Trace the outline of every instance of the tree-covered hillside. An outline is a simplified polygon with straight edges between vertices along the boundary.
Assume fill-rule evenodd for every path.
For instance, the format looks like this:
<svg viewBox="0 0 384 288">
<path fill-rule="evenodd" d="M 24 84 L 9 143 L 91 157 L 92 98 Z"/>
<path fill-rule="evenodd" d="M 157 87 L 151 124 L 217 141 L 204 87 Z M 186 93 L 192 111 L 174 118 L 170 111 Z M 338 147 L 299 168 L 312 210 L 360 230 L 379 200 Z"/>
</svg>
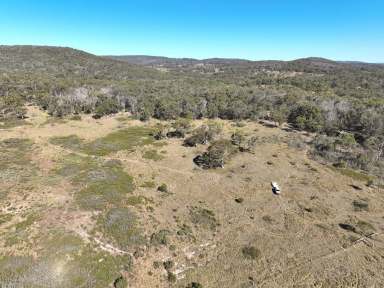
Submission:
<svg viewBox="0 0 384 288">
<path fill-rule="evenodd" d="M 252 61 L 233 59 L 212 59 L 202 60 L 139 56 L 125 57 L 100 57 L 69 48 L 26 46 L 0 46 L 0 121 L 8 125 L 24 116 L 24 106 L 28 103 L 34 103 L 54 116 L 62 117 L 73 114 L 92 113 L 96 118 L 120 111 L 128 111 L 143 121 L 151 117 L 167 120 L 180 117 L 191 118 L 219 118 L 236 120 L 247 119 L 268 119 L 280 123 L 288 121 L 293 128 L 324 134 L 327 138 L 317 140 L 328 143 L 317 143 L 317 153 L 335 163 L 343 162 L 361 169 L 371 169 L 373 160 L 379 163 L 382 158 L 384 136 L 384 65 L 354 62 L 337 62 L 319 58 L 309 58 L 286 62 L 282 61 Z M 348 144 L 339 144 L 341 135 L 350 135 Z"/>
</svg>

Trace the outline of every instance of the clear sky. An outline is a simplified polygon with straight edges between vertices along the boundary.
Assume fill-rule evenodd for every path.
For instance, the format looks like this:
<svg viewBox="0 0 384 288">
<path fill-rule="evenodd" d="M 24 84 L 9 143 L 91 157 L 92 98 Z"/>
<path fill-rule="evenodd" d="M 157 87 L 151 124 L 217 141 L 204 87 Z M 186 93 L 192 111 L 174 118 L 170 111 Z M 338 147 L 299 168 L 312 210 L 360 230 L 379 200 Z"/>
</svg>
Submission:
<svg viewBox="0 0 384 288">
<path fill-rule="evenodd" d="M 259 59 L 279 59 L 286 60 L 311 56 L 324 57 L 337 60 L 358 60 L 370 62 L 384 62 L 384 0 L 235 0 L 231 1 L 219 0 L 124 0 L 76 0 L 0 0 L 0 45 L 23 44 L 65 46 L 84 50 L 99 55 L 127 55 L 138 54 L 202 58 L 217 57 Z"/>
</svg>

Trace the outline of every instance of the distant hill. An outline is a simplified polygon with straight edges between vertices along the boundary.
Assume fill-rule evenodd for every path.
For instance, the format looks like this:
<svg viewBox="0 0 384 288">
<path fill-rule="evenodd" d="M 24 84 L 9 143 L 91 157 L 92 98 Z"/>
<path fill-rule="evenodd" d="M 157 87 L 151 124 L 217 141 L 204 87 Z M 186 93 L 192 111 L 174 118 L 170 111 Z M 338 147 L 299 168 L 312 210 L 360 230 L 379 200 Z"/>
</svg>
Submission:
<svg viewBox="0 0 384 288">
<path fill-rule="evenodd" d="M 72 76 L 79 76 L 88 78 L 93 77 L 127 79 L 145 78 L 158 76 L 158 72 L 143 67 L 128 63 L 94 55 L 86 52 L 70 48 L 64 47 L 36 46 L 0 46 L 0 72 L 7 73 L 39 73 L 69 77 Z"/>
<path fill-rule="evenodd" d="M 190 58 L 172 58 L 157 56 L 135 55 L 125 55 L 123 56 L 104 56 L 107 58 L 121 61 L 133 64 L 151 67 L 163 67 L 172 69 L 181 68 L 194 68 L 206 65 L 214 65 L 221 68 L 230 66 L 233 67 L 245 67 L 257 69 L 288 70 L 288 71 L 293 70 L 319 72 L 325 72 L 333 70 L 352 69 L 380 69 L 384 67 L 383 63 L 381 64 L 347 61 L 335 61 L 323 58 L 313 57 L 304 58 L 291 61 L 268 60 L 262 61 L 254 61 L 243 59 L 217 58 L 203 59 L 202 60 Z"/>
</svg>

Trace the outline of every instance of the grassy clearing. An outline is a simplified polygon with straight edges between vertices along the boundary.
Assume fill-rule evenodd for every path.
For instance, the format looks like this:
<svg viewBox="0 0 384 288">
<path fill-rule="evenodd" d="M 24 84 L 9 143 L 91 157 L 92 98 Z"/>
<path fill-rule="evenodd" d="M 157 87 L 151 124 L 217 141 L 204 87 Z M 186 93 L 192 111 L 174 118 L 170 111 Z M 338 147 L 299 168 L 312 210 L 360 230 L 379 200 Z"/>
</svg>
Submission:
<svg viewBox="0 0 384 288">
<path fill-rule="evenodd" d="M 147 181 L 145 182 L 140 185 L 140 187 L 147 188 L 154 188 L 156 187 L 156 183 L 153 181 Z"/>
<path fill-rule="evenodd" d="M 135 126 L 136 127 L 131 127 L 114 132 L 90 142 L 86 142 L 82 140 L 77 136 L 73 135 L 62 137 L 53 137 L 50 139 L 50 143 L 60 146 L 64 148 L 88 154 L 88 155 L 103 156 L 122 150 L 133 151 L 135 147 L 148 145 L 153 143 L 155 141 L 151 135 L 153 130 L 150 128 Z"/>
<path fill-rule="evenodd" d="M 169 241 L 168 240 L 168 235 L 170 235 L 170 231 L 164 229 L 152 234 L 150 239 L 150 243 L 153 245 L 157 246 L 162 245 L 167 245 Z"/>
<path fill-rule="evenodd" d="M 133 151 L 135 147 L 147 145 L 152 144 L 154 140 L 151 135 L 152 129 L 149 128 L 136 126 L 137 127 L 132 127 L 115 132 L 86 144 L 82 147 L 84 152 L 90 155 L 94 155 L 103 156 L 117 151 L 124 150 Z"/>
<path fill-rule="evenodd" d="M 204 208 L 198 207 L 191 207 L 190 212 L 191 222 L 198 226 L 208 229 L 215 230 L 219 224 L 215 217 L 215 215 L 213 211 Z"/>
<path fill-rule="evenodd" d="M 366 174 L 362 172 L 347 168 L 338 168 L 333 166 L 329 166 L 332 171 L 336 171 L 355 180 L 363 182 L 367 182 L 367 183 L 373 180 L 374 178 L 373 176 Z"/>
<path fill-rule="evenodd" d="M 146 159 L 152 160 L 154 161 L 158 161 L 164 159 L 164 156 L 163 156 L 159 154 L 158 154 L 157 150 L 151 149 L 153 150 L 148 150 L 144 152 L 142 157 Z"/>
<path fill-rule="evenodd" d="M 76 151 L 81 150 L 82 144 L 83 146 L 83 141 L 76 135 L 71 135 L 69 136 L 57 137 L 53 137 L 49 139 L 49 142 L 52 144 L 63 147 L 63 148 L 70 149 Z"/>
<path fill-rule="evenodd" d="M 0 129 L 9 129 L 25 125 L 29 125 L 31 124 L 27 122 L 23 119 L 11 118 L 12 119 L 7 119 L 4 121 L 0 122 Z"/>
<path fill-rule="evenodd" d="M 45 235 L 38 240 L 40 246 L 43 247 L 40 257 L 34 259 L 31 257 L 24 257 L 4 256 L 0 258 L 0 283 L 6 287 L 61 287 L 65 288 L 76 287 L 92 287 L 99 288 L 110 287 L 116 279 L 121 278 L 121 271 L 129 271 L 133 262 L 129 256 L 113 256 L 107 253 L 95 251 L 88 245 L 83 242 L 79 237 L 64 231 L 51 231 L 49 235 Z"/>
<path fill-rule="evenodd" d="M 139 195 L 141 196 L 131 196 L 127 198 L 126 204 L 132 206 L 138 206 L 145 205 L 151 203 L 153 203 L 154 202 L 146 197 Z"/>
<path fill-rule="evenodd" d="M 14 169 L 16 173 L 20 170 L 24 170 L 27 168 L 31 168 L 31 161 L 29 152 L 33 149 L 33 143 L 30 139 L 18 138 L 11 138 L 0 141 L 0 179 L 2 178 L 1 175 L 6 172 L 10 172 Z"/>
<path fill-rule="evenodd" d="M 63 164 L 56 170 L 56 174 L 67 177 L 71 180 L 72 184 L 78 187 L 75 194 L 75 199 L 77 203 L 81 208 L 89 210 L 101 210 L 110 205 L 120 205 L 127 201 L 126 195 L 134 191 L 135 187 L 132 177 L 125 172 L 119 160 L 109 160 L 104 162 L 88 157 L 83 157 L 75 154 L 71 154 L 63 158 Z"/>
<path fill-rule="evenodd" d="M 107 213 L 100 215 L 97 221 L 97 230 L 101 231 L 105 237 L 117 245 L 121 249 L 126 250 L 136 246 L 145 245 L 146 243 L 146 238 L 143 236 L 141 228 L 139 226 L 138 217 L 131 209 L 127 208 L 112 208 L 107 211 Z"/>
<path fill-rule="evenodd" d="M 13 217 L 13 215 L 11 214 L 0 214 L 0 225 L 4 224 L 10 221 Z"/>
<path fill-rule="evenodd" d="M 11 227 L 11 232 L 7 233 L 7 236 L 5 240 L 5 245 L 7 246 L 11 246 L 19 244 L 19 243 L 28 241 L 29 231 L 30 225 L 31 227 L 34 223 L 40 219 L 40 217 L 38 213 L 32 213 L 28 215 L 27 215 L 24 220 L 18 223 Z"/>
<path fill-rule="evenodd" d="M 29 183 L 37 174 L 38 170 L 32 161 L 31 157 L 33 149 L 33 143 L 30 139 L 16 138 L 11 138 L 0 141 L 0 184 L 6 184 L 4 185 L 0 185 L 0 202 L 7 199 L 7 196 L 11 190 L 6 187 L 10 184 L 13 183 L 17 185 L 12 191 L 18 191 L 21 184 Z"/>
</svg>

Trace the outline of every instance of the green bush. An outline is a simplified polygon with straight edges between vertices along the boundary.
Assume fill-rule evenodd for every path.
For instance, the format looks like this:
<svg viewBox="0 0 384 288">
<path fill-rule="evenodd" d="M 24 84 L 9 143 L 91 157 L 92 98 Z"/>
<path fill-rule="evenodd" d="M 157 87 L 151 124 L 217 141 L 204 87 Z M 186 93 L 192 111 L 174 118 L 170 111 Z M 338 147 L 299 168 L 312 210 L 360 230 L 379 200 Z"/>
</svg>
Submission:
<svg viewBox="0 0 384 288">
<path fill-rule="evenodd" d="M 292 124 L 296 128 L 302 130 L 306 130 L 312 132 L 316 132 L 321 131 L 324 126 L 324 119 L 320 109 L 316 106 L 309 103 L 300 104 L 293 109 L 291 111 L 288 116 L 288 122 Z"/>
<path fill-rule="evenodd" d="M 236 147 L 232 145 L 231 141 L 227 140 L 220 140 L 213 143 L 208 149 L 208 151 L 194 158 L 193 160 L 195 164 L 205 169 L 214 168 L 223 168 L 225 163 L 236 151 Z"/>
<path fill-rule="evenodd" d="M 251 259 L 252 260 L 257 259 L 260 255 L 261 254 L 260 250 L 256 248 L 253 246 L 246 246 L 242 248 L 242 252 L 243 256 L 247 259 Z"/>
<path fill-rule="evenodd" d="M 207 144 L 208 142 L 213 140 L 221 133 L 222 129 L 221 125 L 218 124 L 214 122 L 212 122 L 207 125 L 203 125 L 199 127 L 193 131 L 191 136 L 185 139 L 184 144 L 185 146 L 192 147 L 196 146 L 198 144 Z"/>
<path fill-rule="evenodd" d="M 121 109 L 120 105 L 119 104 L 116 99 L 110 98 L 102 98 L 104 99 L 100 99 L 98 103 L 96 105 L 95 111 L 93 117 L 93 118 L 98 119 L 106 115 L 113 114 L 114 114 L 120 111 Z"/>
<path fill-rule="evenodd" d="M 166 193 L 168 192 L 168 188 L 166 184 L 164 183 L 160 185 L 157 189 L 157 190 L 161 192 Z"/>
</svg>

